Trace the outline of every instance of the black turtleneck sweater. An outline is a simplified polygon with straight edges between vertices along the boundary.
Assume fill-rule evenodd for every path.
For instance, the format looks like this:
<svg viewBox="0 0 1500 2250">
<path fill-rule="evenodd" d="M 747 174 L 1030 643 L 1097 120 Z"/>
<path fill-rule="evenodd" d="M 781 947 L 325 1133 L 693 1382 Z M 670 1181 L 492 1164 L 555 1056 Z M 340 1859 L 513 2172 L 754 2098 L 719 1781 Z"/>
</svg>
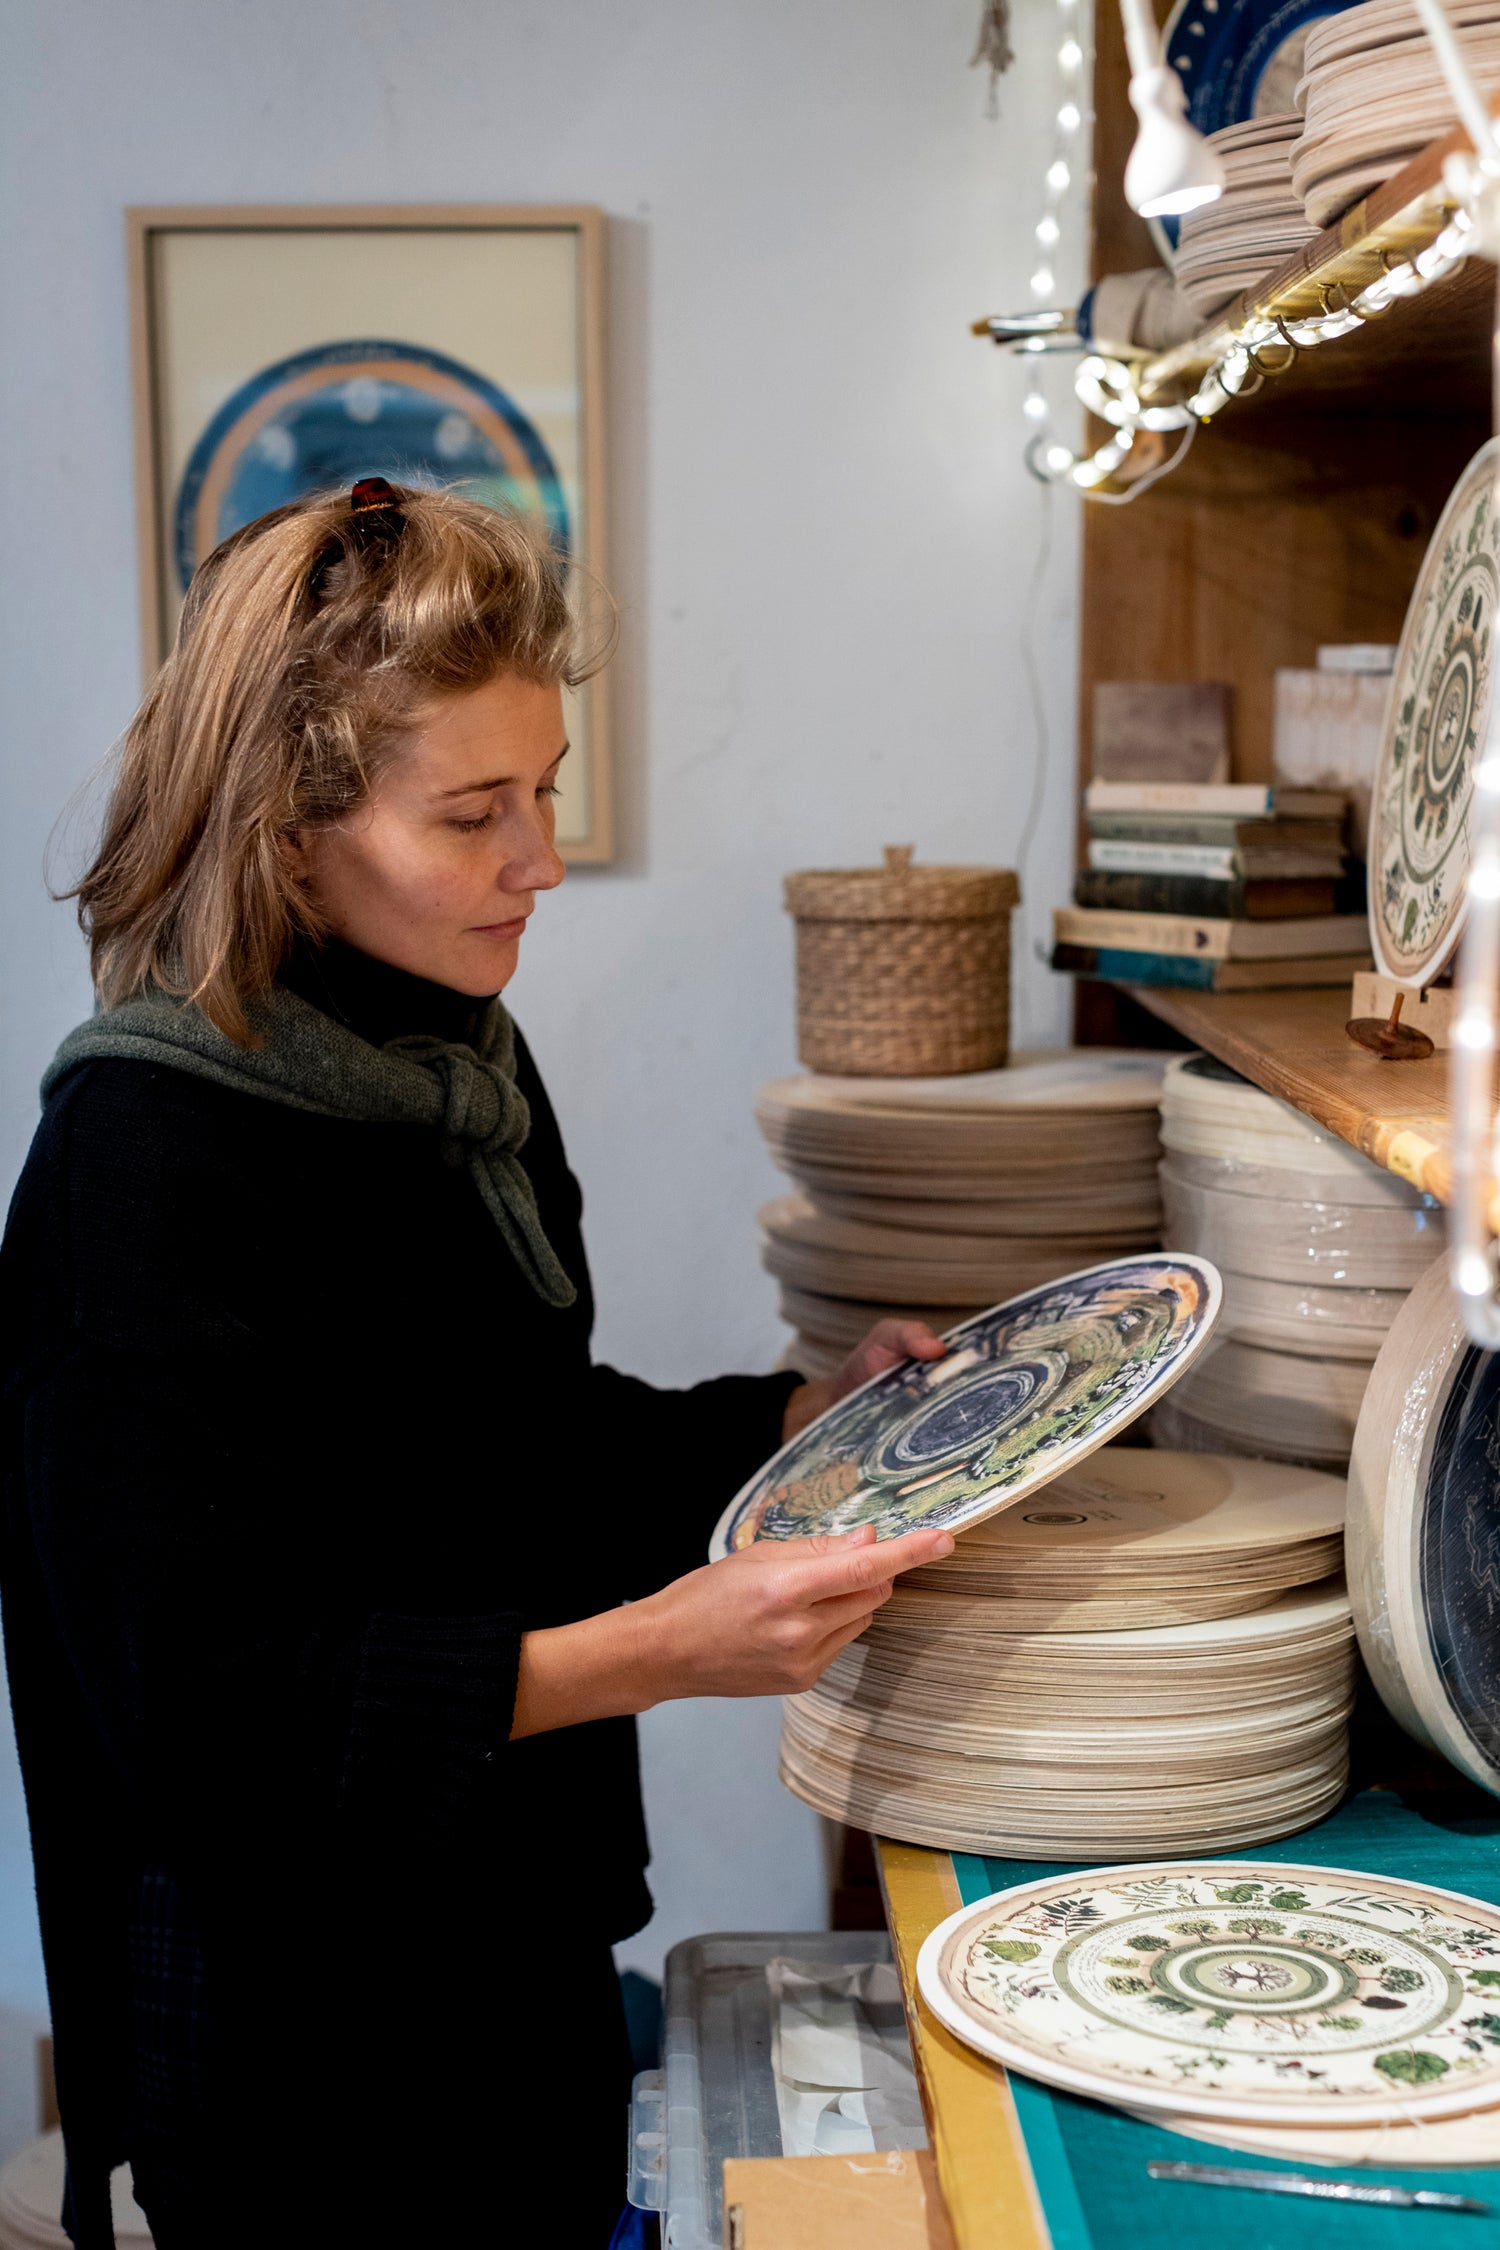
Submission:
<svg viewBox="0 0 1500 2250">
<path fill-rule="evenodd" d="M 535 1065 L 519 1043 L 517 1077 L 533 1113 L 525 1161 L 548 1235 L 580 1292 L 568 1311 L 542 1305 L 511 1260 L 474 1187 L 425 1128 L 329 1120 L 142 1062 L 91 1061 L 62 1081 L 47 1104 L 11 1213 L 4 1249 L 4 1508 L 0 1560 L 8 1666 L 31 1822 L 78 2242 L 107 2245 L 107 2168 L 125 2157 L 186 2211 L 278 2127 L 297 2117 L 345 2176 L 389 2177 L 405 2136 L 442 2121 L 451 2217 L 504 2207 L 524 2029 L 509 2023 L 518 1996 L 535 2018 L 551 1977 L 566 2007 L 570 1967 L 638 1927 L 650 1912 L 633 1722 L 602 1721 L 509 1743 L 520 1635 L 607 1609 L 699 1564 L 717 1511 L 776 1444 L 791 1378 L 731 1378 L 666 1393 L 590 1361 L 592 1308 L 576 1187 Z M 462 1041 L 476 1004 L 334 946 L 294 962 L 289 983 L 373 1043 L 416 1031 Z"/>
</svg>

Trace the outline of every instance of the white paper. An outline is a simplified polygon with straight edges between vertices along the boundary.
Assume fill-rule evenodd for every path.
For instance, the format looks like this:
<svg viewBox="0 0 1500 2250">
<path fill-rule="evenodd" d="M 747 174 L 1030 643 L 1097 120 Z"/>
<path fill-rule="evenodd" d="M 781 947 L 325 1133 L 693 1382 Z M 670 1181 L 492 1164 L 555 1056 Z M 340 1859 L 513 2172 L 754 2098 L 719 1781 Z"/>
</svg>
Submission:
<svg viewBox="0 0 1500 2250">
<path fill-rule="evenodd" d="M 925 2147 L 927 2141 L 896 1970 L 888 1963 L 822 1965 L 777 1958 L 766 1965 L 772 2000 L 772 2060 L 785 2156 L 826 2155 Z"/>
</svg>

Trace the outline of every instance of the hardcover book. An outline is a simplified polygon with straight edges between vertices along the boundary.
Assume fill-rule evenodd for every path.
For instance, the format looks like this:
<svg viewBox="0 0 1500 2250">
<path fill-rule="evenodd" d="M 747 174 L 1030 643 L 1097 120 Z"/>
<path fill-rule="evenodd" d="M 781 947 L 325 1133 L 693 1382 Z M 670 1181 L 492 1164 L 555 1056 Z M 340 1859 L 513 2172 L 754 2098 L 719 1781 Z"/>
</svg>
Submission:
<svg viewBox="0 0 1500 2250">
<path fill-rule="evenodd" d="M 1054 946 L 1050 964 L 1054 970 L 1125 984 L 1177 987 L 1218 992 L 1348 985 L 1352 970 L 1369 968 L 1371 955 L 1294 958 L 1260 961 L 1226 961 L 1060 943 Z"/>
<path fill-rule="evenodd" d="M 1193 875 L 1089 869 L 1080 871 L 1074 885 L 1074 904 L 1080 908 L 1227 919 L 1280 919 L 1330 915 L 1335 912 L 1339 883 L 1332 874 L 1318 879 L 1220 879 Z"/>
<path fill-rule="evenodd" d="M 1363 915 L 1329 915 L 1258 921 L 1171 914 L 1133 913 L 1070 907 L 1054 911 L 1054 942 L 1217 960 L 1246 960 L 1364 954 L 1369 948 L 1368 922 Z"/>
</svg>

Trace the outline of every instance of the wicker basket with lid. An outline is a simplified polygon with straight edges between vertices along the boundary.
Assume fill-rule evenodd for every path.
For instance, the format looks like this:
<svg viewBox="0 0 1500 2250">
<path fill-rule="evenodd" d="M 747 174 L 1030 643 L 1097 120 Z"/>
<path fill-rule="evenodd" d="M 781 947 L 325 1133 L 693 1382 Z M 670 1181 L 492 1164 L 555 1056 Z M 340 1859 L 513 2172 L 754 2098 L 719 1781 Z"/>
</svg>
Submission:
<svg viewBox="0 0 1500 2250">
<path fill-rule="evenodd" d="M 1020 898 L 1016 874 L 1002 869 L 914 865 L 912 846 L 885 847 L 883 868 L 803 871 L 786 877 L 784 901 L 796 924 L 798 1054 L 806 1068 L 831 1074 L 909 1076 L 954 1074 L 1003 1067 L 1008 1054 L 1010 969 L 1009 914 Z"/>
</svg>

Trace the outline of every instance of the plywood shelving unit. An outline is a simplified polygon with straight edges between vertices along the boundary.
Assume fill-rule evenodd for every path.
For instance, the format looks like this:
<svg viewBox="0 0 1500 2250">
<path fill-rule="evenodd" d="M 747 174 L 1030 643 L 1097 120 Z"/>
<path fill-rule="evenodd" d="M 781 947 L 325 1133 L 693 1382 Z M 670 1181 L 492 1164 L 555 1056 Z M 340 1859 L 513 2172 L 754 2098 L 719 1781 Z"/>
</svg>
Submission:
<svg viewBox="0 0 1500 2250">
<path fill-rule="evenodd" d="M 1080 781 L 1089 778 L 1093 685 L 1104 679 L 1225 680 L 1234 689 L 1234 779 L 1256 782 L 1271 777 L 1273 675 L 1278 667 L 1311 668 L 1320 642 L 1395 642 L 1430 534 L 1460 470 L 1489 434 L 1494 268 L 1478 259 L 1361 330 L 1304 352 L 1293 369 L 1232 404 L 1199 433 L 1184 464 L 1127 507 L 1084 505 L 1081 605 Z M 1390 1065 L 1362 1055 L 1343 1038 L 1348 991 L 1209 995 L 1077 984 L 1076 1035 L 1086 1043 L 1162 1044 L 1162 1028 L 1210 1051 L 1434 1194 L 1448 1194 L 1445 1062 Z M 1458 132 L 1433 145 L 1192 343 L 1144 361 L 1137 374 L 1144 396 L 1184 397 L 1219 356 L 1226 326 L 1252 307 L 1289 316 L 1337 303 L 1382 270 L 1386 251 L 1408 257 L 1442 230 L 1449 208 L 1441 180 L 1445 155 L 1468 144 Z M 1117 11 L 1098 11 L 1093 279 L 1155 262 L 1145 226 L 1125 206 L 1120 184 L 1133 130 Z"/>
</svg>

